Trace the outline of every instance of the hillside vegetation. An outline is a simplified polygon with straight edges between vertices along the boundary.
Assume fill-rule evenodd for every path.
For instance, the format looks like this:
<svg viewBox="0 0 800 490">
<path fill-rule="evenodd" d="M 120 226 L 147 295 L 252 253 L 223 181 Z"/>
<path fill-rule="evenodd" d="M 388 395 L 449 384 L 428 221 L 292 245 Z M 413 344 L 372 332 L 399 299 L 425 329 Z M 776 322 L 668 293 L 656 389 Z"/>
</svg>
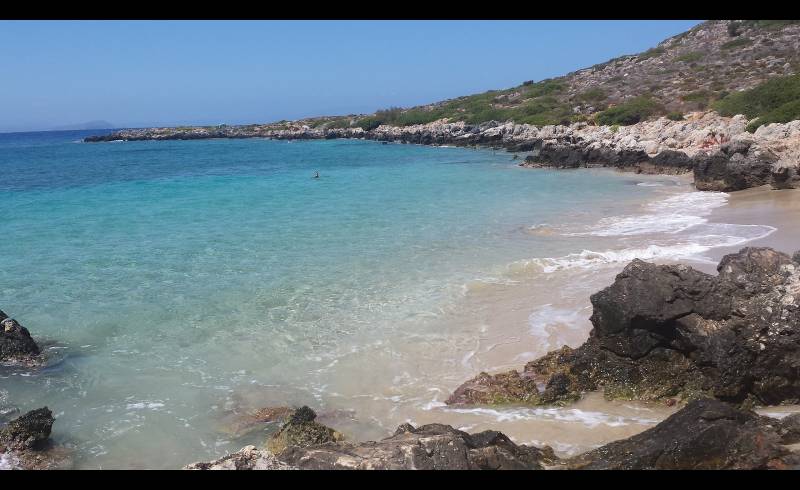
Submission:
<svg viewBox="0 0 800 490">
<path fill-rule="evenodd" d="M 766 81 L 752 89 L 729 95 L 714 104 L 714 109 L 722 115 L 731 116 L 742 113 L 751 119 L 756 118 L 748 125 L 747 130 L 752 132 L 761 125 L 773 123 L 783 123 L 800 118 L 800 75 L 779 77 Z"/>
<path fill-rule="evenodd" d="M 476 94 L 411 108 L 389 108 L 370 115 L 356 115 L 308 119 L 304 122 L 314 127 L 344 127 L 355 126 L 371 129 L 383 124 L 401 126 L 427 123 L 444 118 L 475 124 L 492 120 L 543 125 L 587 121 L 591 123 L 628 125 L 652 117 L 666 115 L 676 120 L 689 111 L 714 108 L 726 114 L 739 111 L 762 122 L 772 122 L 797 117 L 796 78 L 789 77 L 800 72 L 800 20 L 718 20 L 705 22 L 640 54 L 623 56 L 560 77 L 538 81 L 527 81 L 515 87 Z M 761 84 L 774 78 L 775 82 L 762 88 Z"/>
</svg>

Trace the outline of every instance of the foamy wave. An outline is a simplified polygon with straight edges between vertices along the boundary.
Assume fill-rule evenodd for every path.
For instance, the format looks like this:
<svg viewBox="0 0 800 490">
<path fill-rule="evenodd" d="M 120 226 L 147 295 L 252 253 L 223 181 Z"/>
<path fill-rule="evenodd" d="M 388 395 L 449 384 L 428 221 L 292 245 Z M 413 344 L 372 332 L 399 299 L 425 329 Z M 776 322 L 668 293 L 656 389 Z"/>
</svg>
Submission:
<svg viewBox="0 0 800 490">
<path fill-rule="evenodd" d="M 623 236 L 658 233 L 677 233 L 707 222 L 706 218 L 714 209 L 723 206 L 727 203 L 729 195 L 722 192 L 691 192 L 674 195 L 664 200 L 649 203 L 645 206 L 646 214 L 611 217 L 602 219 L 588 232 L 574 233 L 570 235 L 616 236 Z"/>
<path fill-rule="evenodd" d="M 557 308 L 553 307 L 552 304 L 545 304 L 533 311 L 529 316 L 529 331 L 532 336 L 538 339 L 540 344 L 547 346 L 553 345 L 558 346 L 566 344 L 566 338 L 564 334 L 578 326 L 582 317 L 587 316 L 582 314 L 582 310 L 573 309 Z"/>
<path fill-rule="evenodd" d="M 448 410 L 456 413 L 486 417 L 490 417 L 499 422 L 531 420 L 532 419 L 549 420 L 580 423 L 591 428 L 601 425 L 612 427 L 617 427 L 631 425 L 655 425 L 661 420 L 641 417 L 626 417 L 599 412 L 576 409 L 544 408 L 522 408 L 503 410 L 499 410 L 487 408 L 453 408 Z"/>
<path fill-rule="evenodd" d="M 11 454 L 4 453 L 0 453 L 0 470 L 13 470 L 19 468 L 19 460 Z"/>
<path fill-rule="evenodd" d="M 677 260 L 682 259 L 708 261 L 701 255 L 714 248 L 723 247 L 731 247 L 766 237 L 775 231 L 775 227 L 764 225 L 712 224 L 698 225 L 693 234 L 687 237 L 686 241 L 667 245 L 651 245 L 641 248 L 632 248 L 599 252 L 588 250 L 555 258 L 536 258 L 514 262 L 508 266 L 509 273 L 514 274 L 534 272 L 551 273 L 563 270 L 578 269 L 585 269 L 624 262 L 626 263 L 638 258 L 642 260 Z"/>
<path fill-rule="evenodd" d="M 540 271 L 544 273 L 551 273 L 559 271 L 579 268 L 584 269 L 630 261 L 637 258 L 644 260 L 671 258 L 685 258 L 705 252 L 710 248 L 697 244 L 689 244 L 666 246 L 653 245 L 639 249 L 626 249 L 615 251 L 596 252 L 588 250 L 556 258 L 537 258 L 515 262 L 509 266 L 511 272 L 534 271 Z"/>
<path fill-rule="evenodd" d="M 128 403 L 126 407 L 127 410 L 139 410 L 146 409 L 155 410 L 165 407 L 164 403 L 158 402 L 139 402 L 135 403 Z"/>
<path fill-rule="evenodd" d="M 485 290 L 497 286 L 508 286 L 517 284 L 517 282 L 506 278 L 484 277 L 485 278 L 474 279 L 465 283 L 461 287 L 463 294 L 469 294 Z"/>
</svg>

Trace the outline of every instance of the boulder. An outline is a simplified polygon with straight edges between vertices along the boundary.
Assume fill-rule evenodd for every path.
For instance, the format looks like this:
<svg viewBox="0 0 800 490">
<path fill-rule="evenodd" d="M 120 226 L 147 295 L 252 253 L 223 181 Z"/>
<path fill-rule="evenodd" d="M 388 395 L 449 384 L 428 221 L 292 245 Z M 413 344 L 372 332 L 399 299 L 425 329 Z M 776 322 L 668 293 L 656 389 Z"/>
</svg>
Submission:
<svg viewBox="0 0 800 490">
<path fill-rule="evenodd" d="M 16 419 L 11 421 L 4 427 L 0 429 L 0 451 L 5 452 L 12 451 L 41 450 L 48 440 L 55 420 L 50 410 L 46 407 L 42 408 L 30 411 Z"/>
<path fill-rule="evenodd" d="M 570 402 L 580 397 L 583 392 L 602 389 L 609 398 L 653 400 L 676 397 L 688 400 L 703 397 L 713 397 L 731 402 L 769 405 L 800 402 L 800 262 L 772 248 L 747 248 L 724 257 L 718 264 L 718 276 L 712 276 L 683 265 L 655 265 L 639 260 L 632 261 L 615 279 L 612 285 L 591 296 L 593 328 L 587 341 L 576 349 L 565 347 L 528 363 L 521 373 L 482 374 L 457 388 L 446 404 L 519 403 L 533 405 Z"/>
<path fill-rule="evenodd" d="M 377 442 L 351 443 L 340 442 L 304 447 L 291 447 L 278 456 L 284 463 L 303 469 L 424 469 L 428 470 L 477 469 L 543 469 L 545 464 L 552 463 L 556 458 L 549 446 L 541 449 L 516 444 L 503 434 L 495 431 L 487 431 L 471 435 L 444 424 L 430 424 L 415 428 L 409 424 L 402 424 L 392 436 Z"/>
<path fill-rule="evenodd" d="M 654 427 L 624 440 L 614 442 L 564 461 L 564 465 L 570 469 L 593 469 L 634 470 L 657 469 L 800 469 L 800 454 L 794 453 L 784 447 L 786 437 L 781 435 L 782 422 L 757 415 L 753 411 L 742 410 L 730 404 L 712 399 L 703 399 L 692 402 Z"/>
<path fill-rule="evenodd" d="M 773 166 L 779 159 L 773 152 L 742 141 L 737 141 L 709 155 L 700 154 L 695 157 L 694 177 L 697 190 L 724 191 L 735 191 L 768 184 L 771 177 Z"/>
<path fill-rule="evenodd" d="M 4 312 L 0 311 L 0 362 L 17 361 L 27 361 L 40 354 L 40 350 L 38 346 L 31 336 L 28 330 L 13 319 L 8 317 Z"/>
<path fill-rule="evenodd" d="M 295 411 L 288 420 L 267 442 L 267 448 L 273 453 L 278 455 L 288 447 L 303 447 L 331 442 L 336 442 L 343 439 L 342 434 L 315 421 L 316 413 L 306 405 Z"/>
</svg>

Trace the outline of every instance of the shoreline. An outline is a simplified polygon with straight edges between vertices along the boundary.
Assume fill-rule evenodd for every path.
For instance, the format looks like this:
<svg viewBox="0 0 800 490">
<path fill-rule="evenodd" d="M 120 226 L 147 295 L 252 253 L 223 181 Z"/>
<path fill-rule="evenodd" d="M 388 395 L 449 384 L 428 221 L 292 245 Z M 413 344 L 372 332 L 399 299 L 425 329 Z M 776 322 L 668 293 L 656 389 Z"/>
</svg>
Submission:
<svg viewBox="0 0 800 490">
<path fill-rule="evenodd" d="M 800 167 L 796 164 L 800 151 L 800 121 L 768 124 L 751 133 L 745 130 L 748 120 L 742 115 L 724 117 L 709 111 L 689 113 L 684 120 L 673 121 L 663 117 L 626 126 L 591 126 L 585 122 L 541 127 L 511 122 L 488 121 L 478 124 L 440 120 L 429 123 L 399 127 L 382 125 L 372 129 L 311 127 L 300 121 L 284 123 L 240 126 L 124 129 L 105 135 L 85 137 L 83 142 L 265 138 L 283 140 L 356 139 L 435 146 L 482 147 L 526 155 L 519 166 L 539 168 L 611 167 L 641 173 L 668 174 L 693 173 L 697 190 L 734 191 L 770 184 L 777 189 L 800 187 Z"/>
</svg>

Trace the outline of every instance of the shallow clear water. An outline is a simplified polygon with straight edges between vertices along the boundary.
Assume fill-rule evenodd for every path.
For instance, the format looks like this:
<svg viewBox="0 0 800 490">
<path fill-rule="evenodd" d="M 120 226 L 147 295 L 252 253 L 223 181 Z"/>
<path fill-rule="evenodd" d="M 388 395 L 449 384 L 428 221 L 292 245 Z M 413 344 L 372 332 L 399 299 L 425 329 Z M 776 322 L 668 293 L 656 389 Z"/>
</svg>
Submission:
<svg viewBox="0 0 800 490">
<path fill-rule="evenodd" d="M 47 404 L 57 415 L 54 440 L 74 447 L 76 467 L 177 467 L 263 440 L 263 431 L 244 439 L 233 437 L 224 427 L 237 414 L 257 406 L 306 403 L 329 414 L 332 425 L 359 438 L 386 436 L 401 421 L 481 419 L 473 428 L 499 419 L 490 412 L 445 412 L 440 406 L 448 391 L 479 370 L 519 364 L 563 343 L 576 343 L 586 335 L 588 294 L 607 284 L 615 271 L 636 255 L 647 259 L 696 257 L 709 249 L 764 235 L 770 229 L 707 224 L 707 210 L 726 202 L 723 193 L 697 197 L 681 180 L 618 174 L 607 171 L 555 171 L 520 169 L 506 152 L 351 141 L 208 140 L 80 144 L 87 132 L 0 134 L 0 227 L 0 307 L 48 346 L 49 366 L 35 373 L 0 367 L 0 401 L 27 410 Z M 526 412 L 530 417 L 574 421 L 542 410 Z M 600 417 L 590 411 L 577 422 L 590 425 Z M 518 424 L 520 416 L 499 417 Z"/>
</svg>

